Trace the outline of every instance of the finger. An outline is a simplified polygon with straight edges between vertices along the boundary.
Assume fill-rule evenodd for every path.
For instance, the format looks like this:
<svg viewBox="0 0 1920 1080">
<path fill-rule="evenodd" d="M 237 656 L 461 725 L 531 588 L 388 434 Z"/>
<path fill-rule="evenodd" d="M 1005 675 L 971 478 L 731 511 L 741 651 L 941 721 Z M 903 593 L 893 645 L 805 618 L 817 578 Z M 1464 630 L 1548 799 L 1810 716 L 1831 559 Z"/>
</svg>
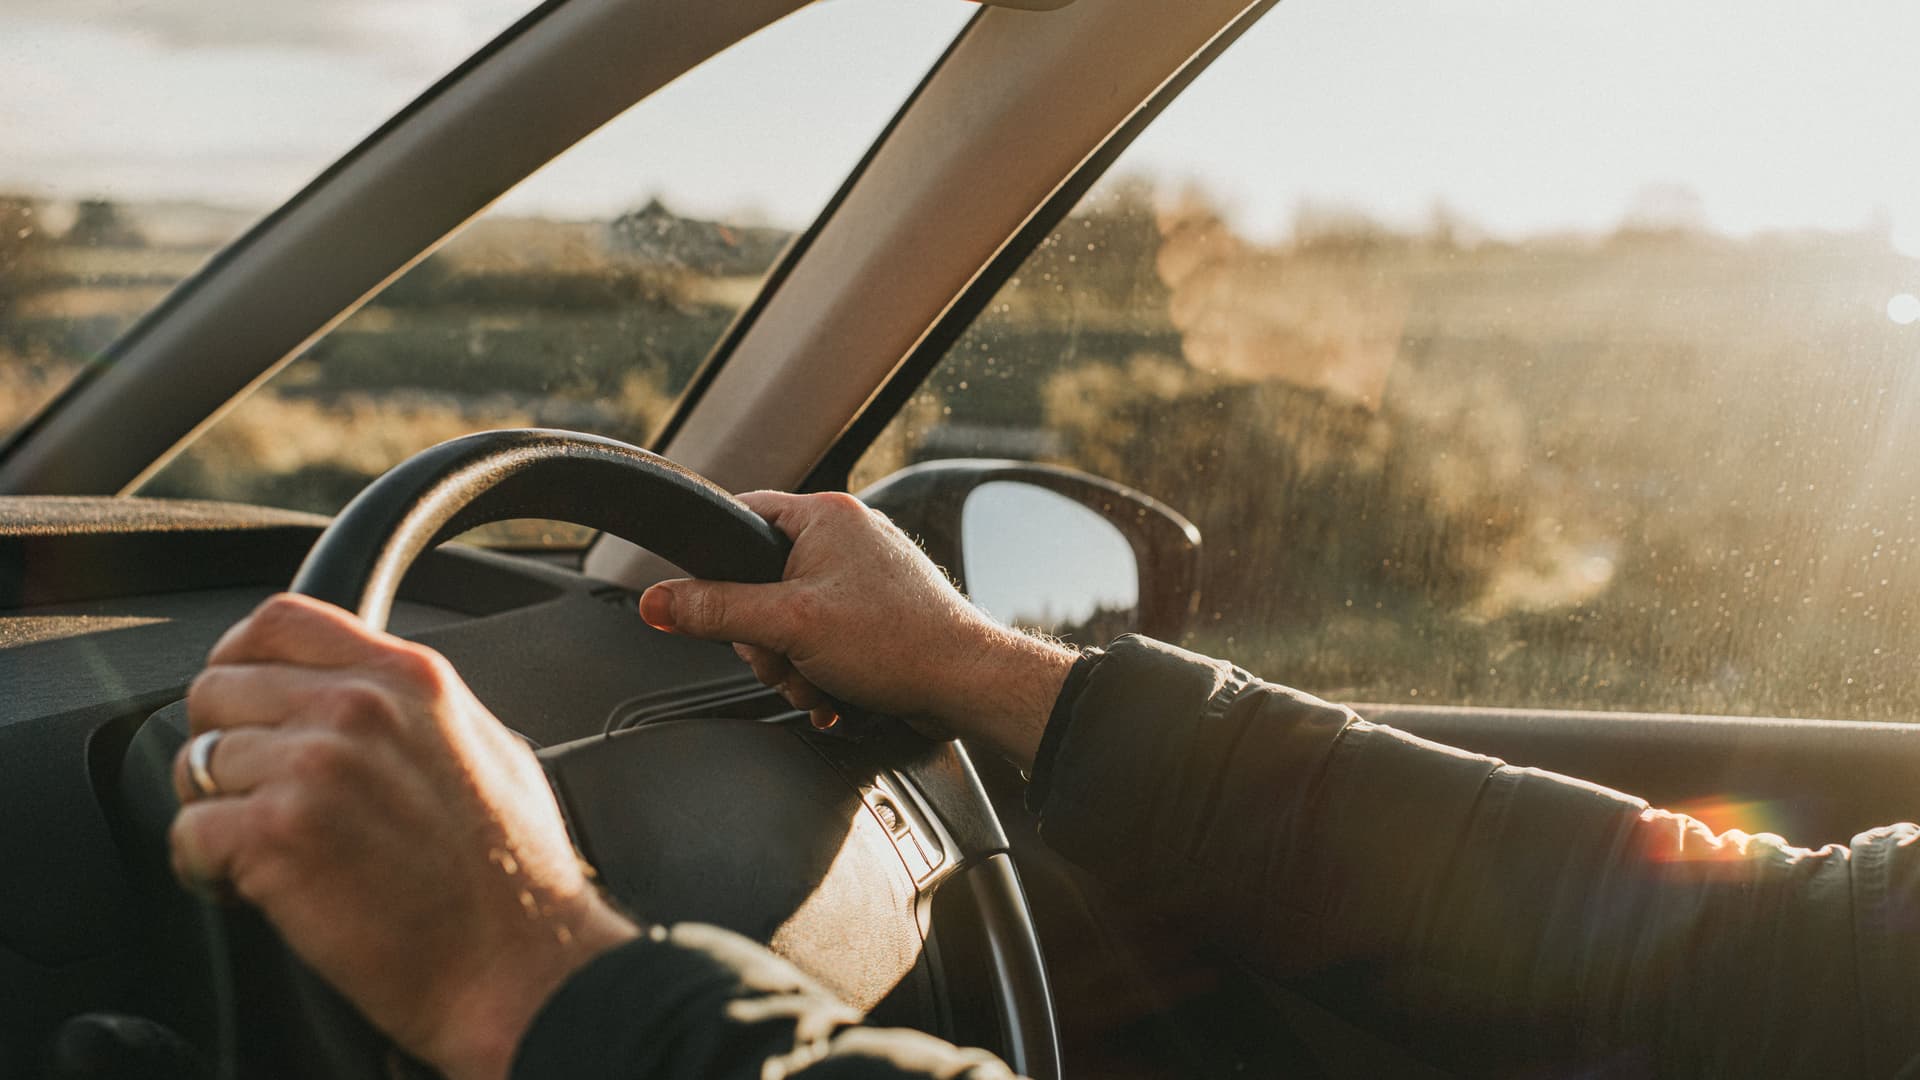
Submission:
<svg viewBox="0 0 1920 1080">
<path fill-rule="evenodd" d="M 815 729 L 823 731 L 830 729 L 839 722 L 840 716 L 836 709 L 830 706 L 821 706 L 809 710 L 809 719 L 811 724 Z"/>
<path fill-rule="evenodd" d="M 761 647 L 742 643 L 735 643 L 733 647 L 736 654 L 753 669 L 756 677 L 762 684 L 778 691 L 794 709 L 808 710 L 831 703 L 827 696 L 808 680 L 797 672 L 785 657 Z"/>
<path fill-rule="evenodd" d="M 751 509 L 783 532 L 791 539 L 797 539 L 808 518 L 807 509 L 811 497 L 769 490 L 760 490 L 740 494 L 737 498 Z"/>
<path fill-rule="evenodd" d="M 680 579 L 652 585 L 641 597 L 639 611 L 644 620 L 657 629 L 706 640 L 740 642 L 785 653 L 798 620 L 792 609 L 796 587 L 790 584 L 748 584 Z"/>
<path fill-rule="evenodd" d="M 387 636 L 371 629 L 343 609 L 312 598 L 293 594 L 280 594 L 270 598 L 224 634 L 209 654 L 208 664 L 286 662 L 313 666 L 336 667 L 359 663 L 377 654 Z"/>
<path fill-rule="evenodd" d="M 735 651 L 752 669 L 757 679 L 766 686 L 777 688 L 793 676 L 793 668 L 786 658 L 769 650 L 749 644 L 735 644 Z"/>
<path fill-rule="evenodd" d="M 182 806 L 199 798 L 208 797 L 192 779 L 189 761 L 195 739 L 189 739 L 176 752 L 172 759 L 171 775 L 172 785 L 177 800 Z M 224 741 L 224 736 L 209 747 L 206 771 L 209 777 L 213 776 L 213 761 L 218 755 L 220 741 Z M 218 788 L 219 784 L 215 779 L 213 787 Z"/>
<path fill-rule="evenodd" d="M 170 860 L 176 878 L 188 888 L 203 891 L 211 890 L 231 880 L 235 858 L 258 811 L 249 799 L 215 799 L 188 803 L 176 815 L 169 831 Z"/>
<path fill-rule="evenodd" d="M 788 678 L 780 687 L 782 694 L 794 708 L 811 711 L 829 704 L 828 699 L 817 687 L 803 677 L 796 674 Z"/>
<path fill-rule="evenodd" d="M 191 730 L 196 733 L 210 729 L 281 724 L 328 701 L 372 688 L 336 669 L 307 667 L 282 663 L 225 663 L 205 668 L 188 688 L 187 707 Z"/>
<path fill-rule="evenodd" d="M 884 518 L 854 496 L 844 492 L 826 492 L 798 495 L 774 491 L 754 491 L 738 496 L 741 501 L 796 542 L 807 528 L 832 518 L 862 522 L 876 517 Z"/>
<path fill-rule="evenodd" d="M 207 771 L 221 797 L 238 797 L 255 790 L 277 771 L 298 771 L 303 747 L 311 736 L 305 732 L 289 732 L 284 729 L 251 727 L 226 729 L 212 747 L 207 763 Z M 173 759 L 172 779 L 176 794 L 184 805 L 205 797 L 193 786 L 187 759 L 187 747 L 183 746 Z"/>
</svg>

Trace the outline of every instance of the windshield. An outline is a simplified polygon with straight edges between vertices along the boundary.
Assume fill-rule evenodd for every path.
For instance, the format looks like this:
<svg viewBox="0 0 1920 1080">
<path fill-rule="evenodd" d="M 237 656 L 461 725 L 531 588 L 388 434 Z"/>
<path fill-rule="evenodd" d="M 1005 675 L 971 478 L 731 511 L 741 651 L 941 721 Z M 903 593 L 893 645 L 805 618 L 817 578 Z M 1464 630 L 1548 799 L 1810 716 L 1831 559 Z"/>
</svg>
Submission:
<svg viewBox="0 0 1920 1080">
<path fill-rule="evenodd" d="M 324 4 L 262 4 L 239 0 L 11 0 L 0 8 L 0 180 L 0 440 L 6 437 L 175 285 L 468 54 L 532 7 L 532 0 L 341 0 Z"/>
<path fill-rule="evenodd" d="M 374 477 L 418 450 L 468 432 L 502 427 L 543 426 L 589 431 L 636 443 L 648 442 L 689 380 L 795 235 L 814 218 L 975 8 L 958 0 L 840 0 L 807 7 L 708 61 L 551 162 L 210 427 L 140 490 L 147 495 L 212 498 L 332 513 Z M 500 545 L 577 546 L 591 533 L 551 522 L 496 526 L 477 540 Z"/>
</svg>

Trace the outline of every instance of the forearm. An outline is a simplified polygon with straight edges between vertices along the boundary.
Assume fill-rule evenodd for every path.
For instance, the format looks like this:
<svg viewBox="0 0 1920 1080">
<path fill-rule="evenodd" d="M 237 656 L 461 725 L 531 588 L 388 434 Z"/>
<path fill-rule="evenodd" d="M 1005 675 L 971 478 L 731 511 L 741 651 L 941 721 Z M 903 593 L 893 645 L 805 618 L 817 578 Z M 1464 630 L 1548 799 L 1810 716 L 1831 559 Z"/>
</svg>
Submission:
<svg viewBox="0 0 1920 1080">
<path fill-rule="evenodd" d="M 1567 1061 L 1633 1050 L 1688 1071 L 1732 1069 L 1741 1062 L 1845 1068 L 1863 1047 L 1861 997 L 1863 922 L 1912 886 L 1862 886 L 1860 860 L 1843 847 L 1811 852 L 1735 835 L 1715 840 L 1695 823 L 1648 811 L 1643 802 L 1559 776 L 1514 768 L 1354 720 L 1348 711 L 1250 679 L 1233 668 L 1144 643 L 1123 641 L 1087 682 L 1055 758 L 1038 763 L 1043 836 L 1125 896 L 1180 919 L 1200 936 L 1267 975 L 1337 992 L 1388 1031 L 1479 1063 L 1506 1050 L 1517 1060 Z M 1904 849 L 1885 841 L 1868 852 L 1881 877 L 1913 876 Z M 1872 949 L 1911 952 L 1910 939 L 1879 934 Z"/>
</svg>

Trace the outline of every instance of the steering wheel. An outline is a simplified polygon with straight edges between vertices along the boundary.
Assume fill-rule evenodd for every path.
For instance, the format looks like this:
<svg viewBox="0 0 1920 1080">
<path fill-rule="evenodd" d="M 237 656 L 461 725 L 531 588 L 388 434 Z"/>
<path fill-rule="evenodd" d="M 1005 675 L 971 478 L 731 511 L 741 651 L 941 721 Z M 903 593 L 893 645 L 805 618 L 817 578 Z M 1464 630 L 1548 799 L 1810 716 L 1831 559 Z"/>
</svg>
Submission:
<svg viewBox="0 0 1920 1080">
<path fill-rule="evenodd" d="M 963 751 L 954 744 L 928 742 L 893 724 L 855 740 L 763 720 L 676 720 L 540 751 L 578 845 L 616 898 L 650 920 L 712 922 L 759 939 L 883 1021 L 914 1026 L 998 1052 L 1018 1071 L 1040 1079 L 1058 1075 L 1057 1035 L 1037 939 L 995 815 Z M 423 451 L 371 483 L 324 530 L 295 577 L 291 589 L 353 610 L 370 626 L 383 629 L 408 566 L 434 545 L 477 526 L 511 518 L 540 518 L 588 525 L 646 547 L 698 577 L 755 582 L 779 581 L 790 544 L 775 528 L 715 485 L 655 454 L 599 436 L 522 428 L 469 435 Z M 394 1075 L 396 1051 L 348 1004 L 301 964 L 253 909 L 229 906 L 209 913 L 208 951 L 217 970 L 223 1074 L 329 1077 Z"/>
</svg>

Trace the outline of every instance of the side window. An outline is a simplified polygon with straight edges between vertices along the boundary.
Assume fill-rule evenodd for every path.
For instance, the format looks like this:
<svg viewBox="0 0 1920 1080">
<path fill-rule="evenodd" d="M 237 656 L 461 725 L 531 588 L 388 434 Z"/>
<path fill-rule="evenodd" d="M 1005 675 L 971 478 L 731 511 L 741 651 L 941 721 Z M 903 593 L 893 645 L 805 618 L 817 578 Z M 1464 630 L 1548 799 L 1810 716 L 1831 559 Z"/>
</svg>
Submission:
<svg viewBox="0 0 1920 1080">
<path fill-rule="evenodd" d="M 1176 102 L 1007 284 L 858 465 L 856 489 L 909 462 L 960 456 L 1026 457 L 1067 464 L 1139 487 L 1192 517 L 1206 541 L 1202 612 L 1186 643 L 1280 680 L 1347 701 L 1908 720 L 1920 714 L 1920 152 L 1876 136 L 1864 102 L 1913 99 L 1920 76 L 1884 35 L 1915 18 L 1895 4 L 1813 13 L 1765 4 L 1735 42 L 1704 17 L 1637 2 L 1603 15 L 1566 5 L 1465 9 L 1289 0 L 1256 27 Z M 1820 80 L 1789 78 L 1769 59 L 1792 51 L 1821 68 Z"/>
</svg>

